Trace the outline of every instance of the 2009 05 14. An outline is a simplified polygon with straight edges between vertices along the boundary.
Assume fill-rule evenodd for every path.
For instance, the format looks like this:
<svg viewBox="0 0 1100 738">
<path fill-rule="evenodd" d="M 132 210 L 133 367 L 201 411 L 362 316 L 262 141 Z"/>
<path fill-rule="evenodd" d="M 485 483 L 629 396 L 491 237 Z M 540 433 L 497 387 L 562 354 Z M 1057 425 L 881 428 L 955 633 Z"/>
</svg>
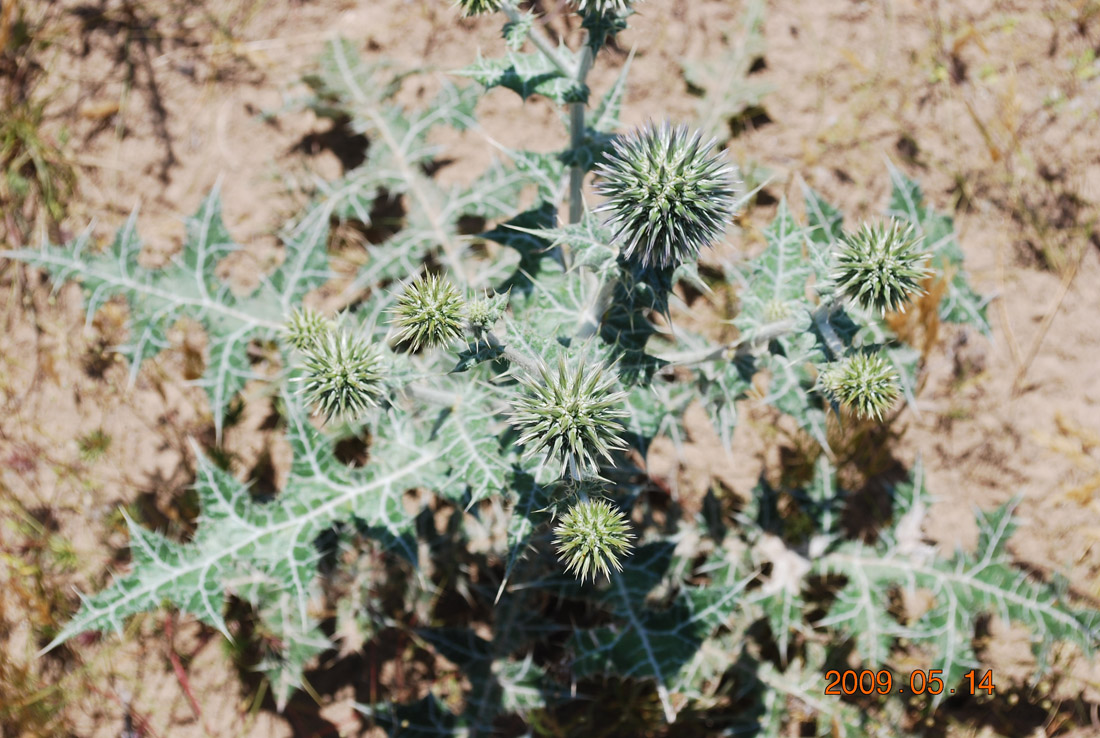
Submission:
<svg viewBox="0 0 1100 738">
<path fill-rule="evenodd" d="M 840 696 L 859 693 L 866 695 L 876 693 L 884 695 L 892 692 L 894 683 L 892 673 L 886 670 L 870 671 L 840 670 L 829 670 L 825 675 L 827 683 L 823 694 Z M 945 691 L 945 686 L 939 669 L 923 670 L 913 670 L 909 677 L 910 693 L 939 695 Z M 993 694 L 994 688 L 992 670 L 987 671 L 979 678 L 976 671 L 972 670 L 963 675 L 964 683 L 963 693 L 973 695 L 979 690 L 986 690 L 989 695 Z M 955 694 L 957 689 L 948 689 L 949 694 Z M 904 693 L 904 685 L 896 691 Z"/>
</svg>

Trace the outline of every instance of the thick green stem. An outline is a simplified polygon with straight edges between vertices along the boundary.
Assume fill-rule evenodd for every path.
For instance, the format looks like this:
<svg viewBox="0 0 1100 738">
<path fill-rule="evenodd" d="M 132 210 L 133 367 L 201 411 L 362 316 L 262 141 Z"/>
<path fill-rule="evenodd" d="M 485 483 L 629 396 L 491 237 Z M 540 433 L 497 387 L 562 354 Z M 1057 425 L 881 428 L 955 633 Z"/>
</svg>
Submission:
<svg viewBox="0 0 1100 738">
<path fill-rule="evenodd" d="M 548 37 L 538 27 L 531 27 L 527 37 L 539 51 L 565 75 L 573 78 L 577 91 L 584 89 L 588 75 L 594 60 L 593 53 L 587 38 L 582 48 L 579 62 L 575 68 L 563 58 Z M 585 168 L 578 162 L 573 165 L 570 171 L 569 202 L 569 223 L 579 223 L 583 216 L 583 191 Z M 569 104 L 571 137 L 570 146 L 573 153 L 579 152 L 584 145 L 585 133 L 585 102 L 574 102 Z M 501 8 L 511 22 L 516 23 L 522 20 L 521 14 L 512 2 L 503 2 Z M 569 246 L 564 244 L 560 247 L 563 264 L 567 270 L 571 262 Z"/>
<path fill-rule="evenodd" d="M 583 215 L 583 189 L 585 170 L 576 156 L 570 173 L 569 208 L 570 223 L 579 223 Z M 575 155 L 583 147 L 585 136 L 585 102 L 575 102 L 570 104 L 571 150 Z M 593 62 L 592 50 L 586 39 L 575 78 L 576 89 L 583 89 Z"/>
</svg>

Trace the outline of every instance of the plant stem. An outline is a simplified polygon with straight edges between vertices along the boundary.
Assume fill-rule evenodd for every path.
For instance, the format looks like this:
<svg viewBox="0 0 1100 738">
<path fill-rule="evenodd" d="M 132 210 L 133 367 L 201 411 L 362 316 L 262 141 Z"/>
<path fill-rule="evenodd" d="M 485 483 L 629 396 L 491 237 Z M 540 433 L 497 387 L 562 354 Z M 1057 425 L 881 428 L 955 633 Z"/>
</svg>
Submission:
<svg viewBox="0 0 1100 738">
<path fill-rule="evenodd" d="M 843 344 L 830 321 L 831 315 L 837 305 L 833 304 L 828 310 L 824 311 L 819 307 L 812 315 L 813 323 L 821 336 L 831 360 L 835 361 L 844 354 Z"/>
<path fill-rule="evenodd" d="M 559 55 L 552 41 L 537 26 L 532 26 L 529 31 L 528 38 L 541 53 L 549 60 L 566 76 L 573 77 L 577 71 Z M 522 18 L 517 8 L 511 2 L 504 2 L 501 7 L 511 22 L 516 23 L 521 22 Z"/>
<path fill-rule="evenodd" d="M 462 404 L 462 396 L 456 393 L 439 390 L 421 383 L 425 380 L 416 380 L 404 386 L 404 390 L 410 395 L 426 402 L 433 404 L 451 408 L 455 408 Z"/>
<path fill-rule="evenodd" d="M 534 375 L 538 375 L 538 366 L 536 361 L 529 358 L 508 345 L 504 344 L 492 331 L 486 333 L 486 339 L 491 346 L 501 350 L 501 355 L 508 361 L 513 364 L 522 368 L 530 374 Z"/>
<path fill-rule="evenodd" d="M 582 194 L 585 170 L 575 158 L 570 174 L 569 209 L 570 223 L 579 223 L 583 215 L 583 199 Z M 585 102 L 575 102 L 570 104 L 571 149 L 574 154 L 583 147 L 585 135 Z M 575 78 L 575 83 L 577 90 L 584 87 L 588 73 L 592 67 L 593 59 L 592 51 L 586 39 L 581 52 L 581 57 Z"/>
<path fill-rule="evenodd" d="M 586 311 L 576 335 L 578 339 L 584 340 L 596 335 L 600 328 L 603 316 L 610 305 L 613 298 L 620 279 L 618 272 L 606 276 L 593 302 Z"/>
</svg>

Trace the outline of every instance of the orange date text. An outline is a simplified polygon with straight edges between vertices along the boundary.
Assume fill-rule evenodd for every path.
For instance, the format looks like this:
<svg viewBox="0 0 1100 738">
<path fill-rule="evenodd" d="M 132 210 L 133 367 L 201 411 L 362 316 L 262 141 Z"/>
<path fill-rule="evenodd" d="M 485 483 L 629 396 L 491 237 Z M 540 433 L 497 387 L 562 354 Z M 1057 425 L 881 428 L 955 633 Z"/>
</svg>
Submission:
<svg viewBox="0 0 1100 738">
<path fill-rule="evenodd" d="M 963 680 L 957 689 L 946 687 L 942 678 L 942 669 L 914 670 L 906 681 L 900 678 L 896 682 L 892 673 L 886 670 L 841 671 L 831 670 L 825 673 L 826 686 L 823 694 L 836 696 L 857 694 L 869 695 L 877 693 L 883 695 L 893 692 L 900 693 L 940 695 L 945 692 L 952 695 L 957 693 L 973 695 L 978 691 L 985 690 L 987 694 L 992 695 L 995 688 L 991 669 L 980 676 L 973 669 L 962 676 Z"/>
</svg>

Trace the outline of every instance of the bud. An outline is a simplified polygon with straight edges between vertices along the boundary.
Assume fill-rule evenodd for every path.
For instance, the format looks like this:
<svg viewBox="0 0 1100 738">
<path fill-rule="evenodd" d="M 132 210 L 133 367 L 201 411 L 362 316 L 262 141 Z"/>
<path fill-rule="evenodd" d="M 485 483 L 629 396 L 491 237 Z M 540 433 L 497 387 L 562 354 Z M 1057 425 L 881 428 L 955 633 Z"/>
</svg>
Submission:
<svg viewBox="0 0 1100 738">
<path fill-rule="evenodd" d="M 501 0 L 457 0 L 455 7 L 459 8 L 463 15 L 467 17 L 477 15 L 499 11 L 502 6 Z"/>
<path fill-rule="evenodd" d="M 672 268 L 697 257 L 700 250 L 720 238 L 735 214 L 736 181 L 733 169 L 723 162 L 721 155 L 710 155 L 715 139 L 703 144 L 700 132 L 690 133 L 686 126 L 673 127 L 668 123 L 658 126 L 648 125 L 617 139 L 596 172 L 603 178 L 596 190 L 608 199 L 596 212 L 610 212 L 609 223 L 614 231 L 613 242 L 619 244 L 624 258 L 644 267 Z"/>
<path fill-rule="evenodd" d="M 465 305 L 463 298 L 455 286 L 448 281 L 435 275 L 420 278 L 408 285 L 393 311 L 396 316 L 395 323 L 400 329 L 397 335 L 398 342 L 409 342 L 415 351 L 426 345 L 431 348 L 449 344 L 463 334 Z"/>
<path fill-rule="evenodd" d="M 620 557 L 629 552 L 632 547 L 631 540 L 634 536 L 629 530 L 626 518 L 621 511 L 615 510 L 605 500 L 586 500 L 575 505 L 569 510 L 555 529 L 555 543 L 560 560 L 566 564 L 566 570 L 583 581 L 590 573 L 593 583 L 599 573 L 610 579 L 610 568 L 621 571 Z"/>
<path fill-rule="evenodd" d="M 911 297 L 923 293 L 919 283 L 931 273 L 919 263 L 928 257 L 920 248 L 922 238 L 917 236 L 913 225 L 892 220 L 887 224 L 863 224 L 858 234 L 844 238 L 837 253 L 832 277 L 841 292 L 864 308 L 882 313 L 902 310 Z"/>
<path fill-rule="evenodd" d="M 883 413 L 892 406 L 899 396 L 900 390 L 897 374 L 888 360 L 877 354 L 858 354 L 852 357 L 835 363 L 823 369 L 819 376 L 819 385 L 836 401 L 855 412 L 859 417 L 880 420 Z"/>
<path fill-rule="evenodd" d="M 377 406 L 383 391 L 381 354 L 365 338 L 340 331 L 332 331 L 314 345 L 303 351 L 302 376 L 296 378 L 302 385 L 301 392 L 328 419 L 356 420 L 369 409 Z"/>
<path fill-rule="evenodd" d="M 540 378 L 524 377 L 520 380 L 525 392 L 513 402 L 512 424 L 522 433 L 518 443 L 528 447 L 527 456 L 546 451 L 550 459 L 560 460 L 562 476 L 568 475 L 575 479 L 585 473 L 597 471 L 600 456 L 610 462 L 612 450 L 625 448 L 625 444 L 618 435 L 622 425 L 617 421 L 628 413 L 614 407 L 625 399 L 625 393 L 613 391 L 614 375 L 602 365 L 587 366 L 581 361 L 574 370 L 568 369 L 564 361 L 560 359 L 557 372 L 550 371 L 544 364 L 539 366 Z"/>
<path fill-rule="evenodd" d="M 287 345 L 300 352 L 311 348 L 334 330 L 334 323 L 315 310 L 307 308 L 295 308 L 286 322 L 282 330 L 282 337 Z"/>
<path fill-rule="evenodd" d="M 474 299 L 467 302 L 465 309 L 465 316 L 468 329 L 477 336 L 491 330 L 498 320 L 503 316 L 507 300 L 507 293 Z"/>
</svg>

